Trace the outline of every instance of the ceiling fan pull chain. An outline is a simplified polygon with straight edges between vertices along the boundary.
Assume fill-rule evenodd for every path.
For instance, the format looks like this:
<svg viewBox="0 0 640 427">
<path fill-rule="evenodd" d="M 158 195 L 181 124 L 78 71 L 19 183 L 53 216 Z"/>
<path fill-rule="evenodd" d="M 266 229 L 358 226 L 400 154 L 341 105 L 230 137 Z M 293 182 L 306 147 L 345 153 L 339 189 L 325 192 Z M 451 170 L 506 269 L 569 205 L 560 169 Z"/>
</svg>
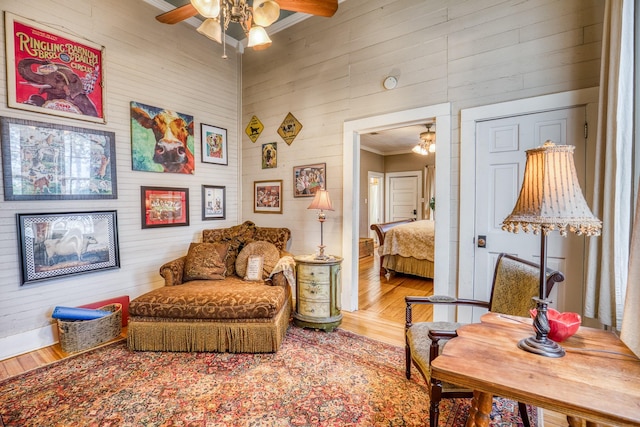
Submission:
<svg viewBox="0 0 640 427">
<path fill-rule="evenodd" d="M 226 54 L 226 38 L 227 20 L 225 14 L 226 8 L 222 8 L 223 20 L 220 22 L 223 22 L 223 34 L 222 38 L 223 52 L 222 59 L 226 59 L 228 58 Z"/>
</svg>

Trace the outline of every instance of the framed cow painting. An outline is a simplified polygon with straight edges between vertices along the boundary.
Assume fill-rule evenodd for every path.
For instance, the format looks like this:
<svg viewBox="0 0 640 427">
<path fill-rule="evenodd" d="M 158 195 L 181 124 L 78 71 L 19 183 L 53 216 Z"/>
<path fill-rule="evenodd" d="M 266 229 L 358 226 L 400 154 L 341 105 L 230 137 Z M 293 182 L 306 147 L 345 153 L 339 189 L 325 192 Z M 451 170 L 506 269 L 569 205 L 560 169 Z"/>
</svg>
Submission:
<svg viewBox="0 0 640 427">
<path fill-rule="evenodd" d="M 195 174 L 194 148 L 194 129 L 193 116 L 175 112 L 166 108 L 156 107 L 132 101 L 130 106 L 131 118 L 132 169 L 136 171 L 177 173 L 186 174 Z"/>
<path fill-rule="evenodd" d="M 91 212 L 28 214 L 17 214 L 17 219 L 22 279 L 22 285 L 60 277 L 120 267 L 118 241 L 116 211 L 97 211 Z"/>
<path fill-rule="evenodd" d="M 7 79 L 8 107 L 100 123 L 105 123 L 104 88 L 104 47 L 86 40 L 45 26 L 40 23 L 5 12 Z"/>
</svg>

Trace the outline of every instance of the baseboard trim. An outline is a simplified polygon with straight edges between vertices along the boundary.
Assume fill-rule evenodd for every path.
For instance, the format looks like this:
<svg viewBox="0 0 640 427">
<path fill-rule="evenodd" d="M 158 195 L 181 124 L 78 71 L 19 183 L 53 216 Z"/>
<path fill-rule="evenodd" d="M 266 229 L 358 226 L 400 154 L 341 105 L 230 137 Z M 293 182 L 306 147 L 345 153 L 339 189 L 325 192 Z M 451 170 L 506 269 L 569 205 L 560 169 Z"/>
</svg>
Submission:
<svg viewBox="0 0 640 427">
<path fill-rule="evenodd" d="M 2 338 L 0 338 L 0 360 L 3 360 L 46 347 L 54 344 L 58 342 L 57 327 L 55 323 L 48 326 L 18 334 Z"/>
</svg>

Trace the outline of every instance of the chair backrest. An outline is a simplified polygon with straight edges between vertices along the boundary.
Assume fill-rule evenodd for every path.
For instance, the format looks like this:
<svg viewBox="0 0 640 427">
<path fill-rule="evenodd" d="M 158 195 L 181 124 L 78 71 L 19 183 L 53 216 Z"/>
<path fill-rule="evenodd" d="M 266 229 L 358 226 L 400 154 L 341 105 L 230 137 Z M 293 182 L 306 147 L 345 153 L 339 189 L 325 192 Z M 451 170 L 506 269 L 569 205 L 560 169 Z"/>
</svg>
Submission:
<svg viewBox="0 0 640 427">
<path fill-rule="evenodd" d="M 504 314 L 525 317 L 529 317 L 529 310 L 535 307 L 534 297 L 539 297 L 540 279 L 540 266 L 536 264 L 508 254 L 500 254 L 497 260 L 494 274 L 491 297 L 489 305 L 489 311 Z M 560 272 L 547 268 L 546 277 L 546 296 L 547 298 L 555 283 L 564 281 L 564 275 Z"/>
</svg>

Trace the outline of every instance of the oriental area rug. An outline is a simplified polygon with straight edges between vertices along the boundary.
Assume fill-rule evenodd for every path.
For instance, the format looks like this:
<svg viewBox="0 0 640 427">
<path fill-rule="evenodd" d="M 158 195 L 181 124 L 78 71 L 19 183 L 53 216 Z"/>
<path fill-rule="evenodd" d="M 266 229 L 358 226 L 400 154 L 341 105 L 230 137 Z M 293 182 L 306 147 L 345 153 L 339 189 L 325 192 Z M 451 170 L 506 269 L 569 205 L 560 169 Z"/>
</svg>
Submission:
<svg viewBox="0 0 640 427">
<path fill-rule="evenodd" d="M 331 333 L 290 327 L 280 350 L 272 354 L 130 352 L 122 341 L 71 357 L 0 382 L 0 415 L 5 426 L 72 427 L 173 426 L 231 427 L 236 426 L 428 426 L 429 403 L 424 381 L 417 372 L 409 382 L 404 375 L 404 349 L 382 343 L 339 329 Z M 441 404 L 440 425 L 464 426 L 471 399 L 444 399 Z M 503 399 L 494 399 L 492 426 L 521 426 L 516 403 Z"/>
</svg>

